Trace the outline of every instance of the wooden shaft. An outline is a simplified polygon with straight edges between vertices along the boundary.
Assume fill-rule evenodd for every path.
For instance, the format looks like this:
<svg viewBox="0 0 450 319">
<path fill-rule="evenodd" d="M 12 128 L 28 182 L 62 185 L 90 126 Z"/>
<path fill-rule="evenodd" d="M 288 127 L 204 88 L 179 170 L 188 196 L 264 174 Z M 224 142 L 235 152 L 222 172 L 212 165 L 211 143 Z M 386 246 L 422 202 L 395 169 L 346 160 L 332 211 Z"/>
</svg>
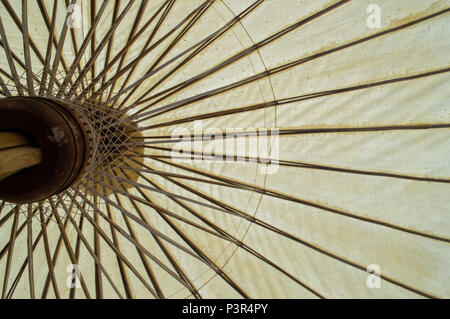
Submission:
<svg viewBox="0 0 450 319">
<path fill-rule="evenodd" d="M 28 146 L 29 142 L 26 137 L 19 134 L 6 132 L 7 133 L 0 133 L 0 181 L 16 173 L 25 168 L 37 165 L 42 161 L 42 153 L 39 148 Z"/>
<path fill-rule="evenodd" d="M 28 139 L 24 136 L 20 134 L 8 132 L 0 132 L 0 150 L 7 148 L 22 146 L 28 145 L 29 143 Z"/>
</svg>

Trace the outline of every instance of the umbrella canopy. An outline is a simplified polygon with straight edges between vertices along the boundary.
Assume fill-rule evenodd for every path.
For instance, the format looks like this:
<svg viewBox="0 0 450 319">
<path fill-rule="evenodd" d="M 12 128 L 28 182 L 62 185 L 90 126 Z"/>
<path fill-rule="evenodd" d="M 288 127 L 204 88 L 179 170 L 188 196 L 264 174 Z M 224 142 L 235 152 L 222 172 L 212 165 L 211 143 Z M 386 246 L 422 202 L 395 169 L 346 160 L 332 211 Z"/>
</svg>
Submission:
<svg viewBox="0 0 450 319">
<path fill-rule="evenodd" d="M 0 119 L 0 131 L 27 136 L 28 142 L 12 145 L 30 147 L 43 156 L 29 161 L 29 168 L 1 180 L 0 193 L 7 194 L 14 180 L 41 186 L 58 185 L 40 197 L 25 197 L 25 190 L 14 198 L 0 195 L 0 290 L 3 298 L 442 298 L 450 298 L 450 164 L 450 56 L 450 0 L 335 1 L 327 0 L 267 0 L 49 1 L 1 1 L 0 36 L 0 111 L 20 108 L 48 124 L 39 132 L 53 143 L 66 143 L 70 126 L 74 145 L 85 154 L 59 151 L 52 160 L 73 168 L 63 183 L 30 174 L 49 164 L 47 147 L 27 124 L 13 125 L 10 114 Z M 61 117 L 57 125 L 42 116 L 43 109 Z M 1 147 L 0 152 L 11 151 L 11 145 Z"/>
</svg>

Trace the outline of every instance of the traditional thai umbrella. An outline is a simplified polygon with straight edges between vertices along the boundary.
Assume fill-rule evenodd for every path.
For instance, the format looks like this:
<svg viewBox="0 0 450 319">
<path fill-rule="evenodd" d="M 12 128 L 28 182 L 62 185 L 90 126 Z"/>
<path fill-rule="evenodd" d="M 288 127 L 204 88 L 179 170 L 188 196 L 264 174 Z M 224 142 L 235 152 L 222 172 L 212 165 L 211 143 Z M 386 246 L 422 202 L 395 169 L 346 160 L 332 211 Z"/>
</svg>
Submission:
<svg viewBox="0 0 450 319">
<path fill-rule="evenodd" d="M 0 106 L 0 286 L 2 298 L 313 298 L 450 297 L 450 198 L 450 110 L 450 1 L 437 0 L 345 1 L 320 0 L 242 1 L 233 0 L 85 1 L 1 1 Z"/>
</svg>

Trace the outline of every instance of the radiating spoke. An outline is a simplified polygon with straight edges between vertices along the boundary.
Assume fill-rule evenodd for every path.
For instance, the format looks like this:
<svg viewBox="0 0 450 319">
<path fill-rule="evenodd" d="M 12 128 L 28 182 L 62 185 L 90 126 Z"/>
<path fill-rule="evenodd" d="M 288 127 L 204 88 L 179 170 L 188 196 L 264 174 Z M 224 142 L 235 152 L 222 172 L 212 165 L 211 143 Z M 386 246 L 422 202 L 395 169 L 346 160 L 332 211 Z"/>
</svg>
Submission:
<svg viewBox="0 0 450 319">
<path fill-rule="evenodd" d="M 151 92 L 171 76 L 177 72 L 180 68 L 200 54 L 200 53 L 232 28 L 259 6 L 265 0 L 258 0 L 244 10 L 220 29 L 210 35 L 190 48 L 184 51 L 178 55 L 147 74 L 124 90 L 122 91 L 128 91 L 128 89 L 139 85 L 145 81 L 148 78 L 158 72 L 186 54 L 190 51 L 195 49 L 195 51 L 190 54 L 147 90 L 129 106 L 125 109 L 133 108 L 137 105 L 147 102 L 152 99 L 145 99 L 143 98 Z M 117 95 L 113 98 L 108 98 L 108 101 L 113 100 L 120 95 Z M 125 99 L 120 104 L 120 106 L 124 106 Z"/>
<path fill-rule="evenodd" d="M 104 60 L 103 68 L 104 70 L 110 61 L 113 46 L 114 42 L 114 33 L 113 36 L 109 39 L 105 57 Z M 114 4 L 114 8 L 113 15 L 111 21 L 111 27 L 113 27 L 114 22 L 117 18 L 119 13 L 119 8 L 121 4 L 121 0 L 117 0 Z M 138 15 L 142 15 L 143 11 L 145 8 L 148 2 L 147 1 L 143 1 L 138 11 Z M 105 73 L 101 80 L 101 85 L 99 86 L 102 86 L 106 79 L 107 75 L 107 73 Z M 139 20 L 137 17 L 135 20 L 135 24 L 136 26 Z M 103 93 L 102 91 L 101 96 Z"/>
<path fill-rule="evenodd" d="M 9 89 L 1 76 L 0 75 L 0 80 L 1 94 L 6 97 L 12 96 L 11 95 L 11 93 Z"/>
<path fill-rule="evenodd" d="M 230 214 L 235 215 L 235 214 L 248 221 L 254 224 L 292 240 L 293 240 L 304 246 L 308 247 L 318 252 L 331 258 L 356 268 L 362 271 L 366 271 L 366 267 L 353 261 L 349 260 L 334 253 L 324 248 L 293 235 L 281 229 L 252 216 L 247 213 L 229 205 L 221 202 L 182 183 L 172 180 L 173 183 L 198 196 L 204 198 L 221 207 L 228 210 Z M 435 296 L 410 286 L 383 274 L 382 278 L 387 281 L 417 294 L 430 298 L 435 298 Z M 220 180 L 227 180 L 225 177 L 214 177 Z M 206 174 L 210 177 L 214 178 L 212 174 Z M 306 203 L 302 199 L 300 203 Z M 197 173 L 201 174 L 198 170 Z"/>
<path fill-rule="evenodd" d="M 30 41 L 28 29 L 28 0 L 22 0 L 22 27 L 24 52 L 24 56 L 26 68 L 26 73 L 28 88 L 30 95 L 35 95 L 34 88 L 32 73 L 33 73 L 32 68 L 30 52 Z"/>
<path fill-rule="evenodd" d="M 126 16 L 128 12 L 136 0 L 130 0 L 117 19 L 112 27 L 108 31 L 99 44 L 92 53 L 90 58 L 81 71 L 75 82 L 71 87 L 68 94 L 69 97 L 73 95 L 88 72 L 94 64 L 105 46 L 113 35 L 117 28 Z M 85 92 L 89 91 L 93 87 L 90 85 Z"/>
<path fill-rule="evenodd" d="M 57 42 L 55 34 L 56 19 L 57 9 L 57 5 L 58 1 L 54 1 L 53 6 L 53 10 L 52 14 L 51 23 L 49 21 L 45 7 L 45 4 L 40 0 L 38 3 L 41 10 L 42 14 L 45 18 L 45 21 L 49 30 L 49 34 L 48 39 L 45 59 L 44 64 L 44 68 L 42 72 L 42 76 L 40 85 L 39 94 L 41 96 L 43 95 L 46 88 L 46 84 L 49 71 L 49 67 L 51 62 L 51 57 L 52 53 L 53 45 L 57 46 Z"/>
<path fill-rule="evenodd" d="M 39 209 L 41 225 L 44 242 L 44 246 L 47 263 L 49 272 L 49 281 L 51 281 L 54 293 L 57 299 L 61 299 L 60 295 L 55 274 L 54 267 L 51 257 L 47 227 L 44 216 L 44 211 L 42 203 L 39 203 Z M 41 298 L 45 298 L 47 291 L 46 285 L 42 294 Z M 53 215 L 53 211 L 51 214 Z"/>
<path fill-rule="evenodd" d="M 90 28 L 82 44 L 78 50 L 76 55 L 72 63 L 58 92 L 57 96 L 61 96 L 68 84 L 69 84 L 76 69 L 80 67 L 80 62 L 83 55 L 88 47 L 89 43 L 91 43 L 91 50 L 94 51 L 95 49 L 95 31 L 98 24 L 107 6 L 108 2 L 107 0 L 104 0 L 101 7 L 97 13 L 93 13 L 93 15 Z M 91 3 L 95 3 L 93 0 Z"/>
<path fill-rule="evenodd" d="M 52 66 L 51 65 L 50 79 L 47 88 L 47 90 L 49 93 L 53 91 L 53 88 L 55 83 L 56 75 L 58 71 L 59 65 L 61 61 L 62 57 L 62 53 L 68 29 L 68 24 L 64 22 L 63 27 L 61 33 L 59 37 L 58 43 L 55 54 Z M 68 11 L 66 17 L 64 21 L 68 21 L 70 13 Z M 76 0 L 72 0 L 71 5 L 75 5 L 76 4 Z"/>
<path fill-rule="evenodd" d="M 151 234 L 153 238 L 163 252 L 166 257 L 179 276 L 183 281 L 185 285 L 195 298 L 202 298 L 198 291 L 188 277 L 182 267 L 175 259 L 169 251 L 165 244 L 154 234 Z M 141 219 L 147 223 L 149 222 L 138 206 L 135 201 L 131 199 L 131 203 L 138 213 Z M 119 197 L 117 192 L 113 192 L 117 202 L 120 203 Z M 130 225 L 126 216 L 124 216 L 125 221 L 127 222 L 127 226 Z M 123 191 L 125 189 L 122 187 Z"/>
<path fill-rule="evenodd" d="M 181 283 L 184 284 L 182 279 L 176 274 L 171 270 L 162 262 L 141 245 L 141 244 L 128 235 L 126 231 L 121 228 L 102 212 L 97 209 L 90 201 L 86 199 L 87 203 L 106 221 L 113 227 L 125 238 L 137 247 L 146 255 L 151 259 L 170 275 L 175 279 Z M 110 204 L 110 206 L 117 208 L 120 212 L 125 210 L 108 199 L 104 198 L 105 202 Z M 82 196 L 77 190 L 76 192 Z"/>
<path fill-rule="evenodd" d="M 386 177 L 410 180 L 426 182 L 445 183 L 450 183 L 450 179 L 446 178 L 430 177 L 389 172 L 363 170 L 325 165 L 314 163 L 287 160 L 264 157 L 238 156 L 230 156 L 230 158 L 233 162 L 250 163 L 265 164 L 299 168 L 306 169 L 312 169 L 339 172 L 349 174 L 367 175 L 371 176 Z M 177 157 L 174 155 L 159 155 L 147 154 L 149 155 L 134 154 L 135 158 L 148 158 L 171 159 L 210 161 L 214 161 L 217 158 L 219 162 L 223 162 L 227 158 L 227 154 L 189 151 L 185 150 L 190 156 Z M 133 170 L 141 171 L 149 173 L 184 178 L 199 181 L 203 180 L 196 178 L 190 176 L 171 173 L 160 171 L 150 171 L 147 169 L 141 169 L 133 168 Z M 171 148 L 152 146 L 146 146 L 147 148 L 172 153 L 178 153 Z M 217 185 L 232 187 L 232 185 L 219 182 L 214 182 L 210 180 L 205 180 L 210 183 L 217 183 Z M 131 169 L 129 166 L 124 169 Z"/>
<path fill-rule="evenodd" d="M 78 227 L 70 214 L 69 213 L 66 217 L 69 219 L 72 224 L 73 227 L 79 236 L 85 247 L 94 260 L 96 264 L 103 274 L 106 277 L 113 289 L 120 298 L 122 299 L 123 297 L 107 271 L 96 254 L 94 250 L 90 245 L 88 241 Z M 97 281 L 96 284 L 96 291 L 97 295 L 101 295 L 101 287 L 99 287 Z M 67 208 L 64 203 L 63 201 L 62 203 L 61 203 L 63 207 L 65 211 Z M 55 216 L 59 213 L 55 212 Z M 95 226 L 95 223 L 91 224 Z M 59 219 L 57 216 L 57 220 Z M 89 296 L 86 297 L 90 298 Z"/>
<path fill-rule="evenodd" d="M 116 70 L 120 70 L 122 67 L 126 57 L 133 43 L 135 43 L 154 20 L 165 7 L 169 4 L 171 0 L 166 0 L 137 32 L 136 31 L 137 26 L 141 19 L 145 9 L 147 2 L 143 2 L 140 7 L 127 41 L 125 45 L 115 56 L 103 69 L 97 77 L 91 82 L 97 83 L 101 77 L 106 77 L 106 75 L 115 64 L 119 60 L 119 64 Z M 117 78 L 111 82 L 111 89 L 109 93 L 110 95 L 114 90 Z M 101 85 L 103 89 L 106 89 L 105 82 Z"/>
<path fill-rule="evenodd" d="M 170 199 L 199 219 L 211 228 L 214 232 L 190 221 L 178 215 L 174 214 L 167 215 L 175 218 L 185 223 L 195 227 L 201 230 L 209 233 L 231 242 L 244 249 L 263 261 L 281 272 L 317 296 L 323 298 L 320 294 L 312 289 L 304 283 L 299 280 L 290 274 L 281 267 L 272 262 L 257 252 L 222 229 L 206 218 L 202 216 L 197 212 L 186 204 L 181 201 L 173 196 L 168 195 Z M 140 175 L 143 178 L 150 184 L 158 189 L 163 190 L 157 184 L 151 181 L 144 176 Z M 143 191 L 137 188 L 142 196 L 146 197 Z M 169 181 L 174 181 L 170 178 L 165 178 Z M 159 212 L 165 214 L 166 216 L 166 212 Z M 125 175 L 127 174 L 122 171 Z M 168 218 L 163 218 L 166 220 Z"/>
<path fill-rule="evenodd" d="M 20 206 L 16 206 L 14 210 L 14 218 L 10 234 L 10 238 L 8 248 L 8 252 L 5 271 L 4 274 L 3 286 L 2 293 L 2 298 L 3 300 L 6 296 L 11 268 L 12 261 L 14 250 L 17 233 L 17 229 L 20 212 Z"/>
<path fill-rule="evenodd" d="M 142 49 L 141 48 L 140 56 L 145 51 L 152 42 L 156 34 L 175 3 L 173 0 L 170 0 L 164 10 L 159 20 L 156 25 L 153 29 L 151 34 L 146 41 Z M 122 88 L 127 83 L 134 73 L 139 62 L 139 60 L 136 60 L 136 62 L 128 73 L 122 85 Z M 104 91 L 106 89 L 107 85 L 103 86 L 100 89 L 100 93 Z M 114 82 L 117 81 L 117 72 L 115 77 Z M 122 63 L 124 56 L 126 55 L 122 56 L 121 61 Z M 121 65 L 119 65 L 118 70 L 120 70 Z M 94 91 L 94 95 L 95 97 L 98 93 L 96 94 Z M 114 84 L 110 82 L 109 82 L 108 83 L 112 85 Z"/>
<path fill-rule="evenodd" d="M 207 172 L 203 172 L 194 168 L 179 164 L 174 163 L 170 161 L 154 158 L 155 160 L 181 169 L 186 171 L 191 172 L 221 181 L 229 183 L 237 186 L 246 188 L 258 193 L 284 200 L 319 209 L 319 211 L 324 211 L 335 214 L 344 216 L 361 221 L 378 225 L 423 237 L 445 242 L 450 242 L 450 238 L 434 235 L 411 229 L 390 223 L 354 214 L 312 201 L 307 200 L 266 188 L 252 185 L 236 180 L 232 180 L 223 176 L 219 176 L 215 174 Z M 208 198 L 211 202 L 211 198 L 202 193 L 202 197 Z"/>
<path fill-rule="evenodd" d="M 19 95 L 23 95 L 25 93 L 24 92 L 20 83 L 19 77 L 13 60 L 12 52 L 9 45 L 7 38 L 6 32 L 1 17 L 0 18 L 0 35 L 2 40 L 2 44 L 8 63 L 10 69 L 11 75 L 15 83 Z"/>
<path fill-rule="evenodd" d="M 144 77 L 152 72 L 160 63 L 166 56 L 183 37 L 201 17 L 208 9 L 213 3 L 213 1 L 206 1 L 204 6 L 201 10 L 196 13 L 188 23 L 181 31 L 177 36 L 167 47 L 159 56 L 156 60 L 147 71 L 144 75 Z M 136 91 L 143 82 L 144 81 L 140 81 L 139 84 L 135 85 L 131 91 L 128 94 L 122 101 L 120 105 L 124 105 L 128 100 Z M 125 81 L 120 89 L 121 92 L 126 85 L 133 72 L 135 67 L 130 71 Z"/>
<path fill-rule="evenodd" d="M 405 75 L 401 77 L 391 78 L 391 79 L 350 86 L 343 88 L 306 94 L 257 104 L 220 111 L 202 114 L 181 119 L 158 124 L 151 125 L 140 128 L 143 131 L 162 127 L 177 124 L 191 122 L 197 120 L 212 119 L 210 118 L 221 117 L 228 115 L 253 111 L 266 108 L 310 100 L 327 96 L 345 93 L 355 91 L 368 89 L 380 86 L 388 85 L 407 81 L 411 81 L 450 72 L 450 67 L 447 67 L 412 75 Z M 139 115 L 138 123 L 156 117 L 162 113 L 149 114 L 155 112 L 148 111 Z M 141 117 L 144 115 L 148 115 L 145 117 Z"/>
<path fill-rule="evenodd" d="M 253 45 L 253 46 L 243 50 L 217 65 L 213 68 L 203 72 L 183 82 L 160 92 L 152 97 L 153 99 L 163 94 L 163 96 L 146 107 L 147 108 L 157 104 L 161 102 L 176 93 L 182 90 L 212 74 L 247 56 L 264 46 L 286 35 L 304 25 L 332 11 L 349 2 L 349 0 L 342 0 L 321 10 L 284 29 Z"/>
<path fill-rule="evenodd" d="M 11 298 L 12 298 L 14 292 L 24 272 L 27 267 L 30 269 L 30 256 L 32 257 L 35 250 L 42 237 L 43 233 L 42 229 L 37 236 L 31 248 L 31 251 L 24 261 L 9 290 L 6 298 L 10 299 Z M 33 298 L 34 290 L 34 277 L 32 277 L 33 279 L 29 281 L 30 287 L 30 297 Z M 51 217 L 47 217 L 46 224 L 47 226 L 51 220 Z M 36 207 L 32 212 L 33 215 L 40 208 Z M 28 218 L 26 222 L 28 225 L 29 218 Z"/>
<path fill-rule="evenodd" d="M 28 230 L 27 237 L 28 269 L 29 282 L 30 290 L 30 297 L 31 299 L 35 299 L 34 277 L 34 273 L 33 252 L 33 244 L 32 239 L 33 241 L 32 228 L 32 217 L 33 219 L 32 205 L 28 203 L 27 230 Z"/>
<path fill-rule="evenodd" d="M 313 55 L 290 62 L 259 73 L 228 85 L 202 93 L 193 97 L 187 98 L 168 105 L 157 108 L 152 111 L 144 114 L 150 114 L 156 112 L 160 114 L 197 102 L 206 98 L 210 98 L 217 95 L 264 78 L 306 63 L 340 51 L 389 34 L 415 25 L 439 16 L 448 13 L 450 9 L 445 9 L 429 15 L 389 29 L 385 30 L 379 32 L 361 39 L 356 40 L 324 51 L 321 51 Z M 157 96 L 144 99 L 139 99 L 133 104 L 127 108 L 135 107 L 140 104 L 151 101 Z M 138 110 L 135 114 L 135 116 L 141 113 L 156 104 L 158 102 L 154 102 L 145 107 Z"/>
<path fill-rule="evenodd" d="M 183 26 L 197 12 L 202 9 L 205 4 L 203 4 L 194 10 L 179 23 L 167 33 L 157 41 L 146 49 L 141 52 L 137 57 L 120 70 L 117 71 L 115 75 L 108 80 L 105 84 L 104 89 L 112 85 L 112 83 L 125 74 L 137 64 L 151 52 L 168 38 L 172 34 L 177 30 Z M 95 85 L 96 81 L 94 80 L 90 87 Z"/>
<path fill-rule="evenodd" d="M 65 228 L 63 224 L 62 220 L 58 212 L 58 210 L 52 199 L 48 199 L 48 200 L 61 233 L 64 245 L 66 249 L 68 255 L 73 265 L 77 265 L 77 261 L 71 244 Z M 92 299 L 90 294 L 86 283 L 83 276 L 81 274 L 79 278 L 83 291 L 88 299 Z M 70 218 L 70 214 L 69 216 L 66 216 L 66 218 Z"/>
</svg>

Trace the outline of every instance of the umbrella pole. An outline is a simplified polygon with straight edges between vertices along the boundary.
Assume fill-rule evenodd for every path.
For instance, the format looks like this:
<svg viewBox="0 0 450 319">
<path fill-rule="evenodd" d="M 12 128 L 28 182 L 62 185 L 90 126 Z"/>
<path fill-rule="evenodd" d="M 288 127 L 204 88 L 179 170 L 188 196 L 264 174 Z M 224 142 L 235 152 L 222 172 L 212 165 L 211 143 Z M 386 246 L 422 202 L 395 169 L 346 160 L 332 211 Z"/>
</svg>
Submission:
<svg viewBox="0 0 450 319">
<path fill-rule="evenodd" d="M 29 142 L 25 136 L 17 133 L 4 132 L 0 134 L 0 181 L 18 172 L 23 169 L 37 165 L 42 162 L 42 154 L 40 149 L 35 147 L 29 146 Z"/>
</svg>

